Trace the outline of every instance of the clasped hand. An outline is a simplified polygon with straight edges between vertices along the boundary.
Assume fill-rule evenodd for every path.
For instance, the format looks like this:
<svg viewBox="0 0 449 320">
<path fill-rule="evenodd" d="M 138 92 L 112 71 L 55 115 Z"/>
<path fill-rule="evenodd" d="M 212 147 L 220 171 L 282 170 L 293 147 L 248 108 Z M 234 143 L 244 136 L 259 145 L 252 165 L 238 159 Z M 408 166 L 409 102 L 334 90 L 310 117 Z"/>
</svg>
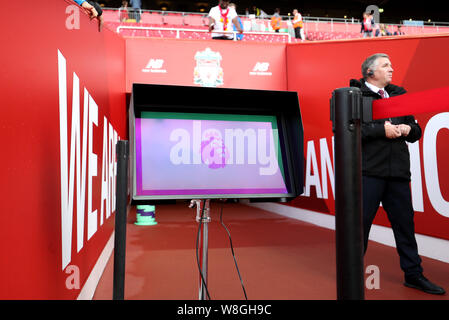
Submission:
<svg viewBox="0 0 449 320">
<path fill-rule="evenodd" d="M 386 121 L 384 125 L 386 137 L 390 139 L 394 139 L 403 136 L 408 136 L 409 132 L 410 132 L 411 128 L 410 126 L 405 124 L 393 125 L 390 121 Z"/>
</svg>

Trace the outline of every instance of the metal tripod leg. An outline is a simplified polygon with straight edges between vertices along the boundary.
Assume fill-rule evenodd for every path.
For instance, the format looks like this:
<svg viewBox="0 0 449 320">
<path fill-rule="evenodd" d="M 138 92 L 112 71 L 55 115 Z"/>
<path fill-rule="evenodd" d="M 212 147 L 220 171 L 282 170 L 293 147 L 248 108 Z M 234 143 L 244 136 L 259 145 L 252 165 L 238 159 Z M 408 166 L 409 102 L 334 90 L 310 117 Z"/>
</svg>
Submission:
<svg viewBox="0 0 449 320">
<path fill-rule="evenodd" d="M 202 224 L 202 237 L 199 239 L 202 239 L 199 247 L 200 247 L 202 253 L 200 262 L 202 277 L 200 275 L 199 296 L 199 300 L 208 300 L 206 289 L 208 280 L 207 281 L 208 269 L 208 224 L 211 220 L 210 215 L 210 199 L 208 199 L 203 201 L 199 200 L 192 200 L 189 207 L 193 208 L 196 204 L 197 212 L 196 221 Z M 204 210 L 202 206 L 204 201 Z"/>
</svg>

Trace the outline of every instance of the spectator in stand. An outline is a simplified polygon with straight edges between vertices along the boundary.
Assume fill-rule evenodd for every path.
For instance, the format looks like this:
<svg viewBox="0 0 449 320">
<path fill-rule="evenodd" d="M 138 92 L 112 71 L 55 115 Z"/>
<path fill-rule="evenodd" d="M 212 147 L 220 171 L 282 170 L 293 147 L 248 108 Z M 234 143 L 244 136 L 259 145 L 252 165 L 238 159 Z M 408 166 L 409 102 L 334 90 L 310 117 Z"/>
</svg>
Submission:
<svg viewBox="0 0 449 320">
<path fill-rule="evenodd" d="M 269 17 L 267 13 L 261 9 L 259 9 L 260 13 L 259 18 L 262 19 L 268 19 L 268 17 Z"/>
<path fill-rule="evenodd" d="M 96 18 L 98 21 L 98 29 L 100 33 L 104 22 L 102 14 L 102 9 L 100 5 L 96 2 L 91 0 L 74 0 L 77 4 L 81 6 L 90 17 L 92 19 Z"/>
<path fill-rule="evenodd" d="M 293 11 L 294 20 L 293 18 L 293 26 L 295 33 L 295 38 L 300 39 L 303 41 L 305 40 L 304 29 L 304 25 L 303 21 L 302 16 L 298 11 L 299 10 L 295 9 Z"/>
<path fill-rule="evenodd" d="M 238 20 L 238 16 L 235 9 L 229 7 L 229 0 L 219 0 L 219 4 L 211 9 L 208 15 L 209 21 L 209 32 L 212 32 L 212 30 L 217 31 L 212 33 L 212 39 L 227 40 L 232 40 L 234 36 L 230 33 L 220 33 L 220 31 L 232 31 L 232 25 L 233 23 L 239 33 L 243 33 L 243 30 L 240 26 Z"/>
<path fill-rule="evenodd" d="M 364 13 L 363 14 L 363 18 L 361 24 L 361 33 L 363 34 L 363 38 L 370 37 L 374 36 L 373 35 L 374 20 L 370 14 L 366 12 Z"/>
<path fill-rule="evenodd" d="M 376 30 L 376 37 L 381 36 L 388 36 L 392 34 L 388 31 L 388 30 L 384 24 L 379 24 L 379 28 L 380 29 Z"/>
<path fill-rule="evenodd" d="M 74 0 L 74 2 L 75 2 L 83 8 L 85 12 L 89 15 L 91 19 L 96 18 L 98 15 L 98 13 L 94 7 L 85 0 Z"/>
<path fill-rule="evenodd" d="M 133 9 L 133 18 L 137 21 L 135 22 L 140 23 L 140 18 L 141 18 L 140 14 L 141 10 L 141 0 L 130 0 L 130 3 Z"/>
<path fill-rule="evenodd" d="M 243 24 L 239 16 L 237 16 L 238 23 L 240 27 L 241 30 L 243 30 Z M 240 33 L 236 35 L 237 40 L 240 41 L 243 39 L 244 35 L 241 33 Z M 235 3 L 231 3 L 230 2 L 229 7 L 234 9 L 236 12 L 236 5 Z M 234 25 L 233 24 L 233 29 L 234 31 L 238 31 L 237 27 Z"/>
<path fill-rule="evenodd" d="M 396 31 L 395 30 L 394 35 L 404 35 L 406 34 L 402 31 L 401 26 L 402 25 L 398 25 Z"/>
<path fill-rule="evenodd" d="M 258 8 L 256 7 L 258 6 L 253 6 L 252 8 L 252 12 L 250 12 L 256 16 L 254 17 L 259 17 L 261 13 L 260 9 Z"/>
<path fill-rule="evenodd" d="M 128 1 L 124 0 L 123 2 L 122 0 L 122 5 L 119 9 L 119 18 L 120 22 L 125 22 L 128 18 L 129 20 L 128 9 Z"/>
<path fill-rule="evenodd" d="M 279 32 L 279 31 L 281 27 L 281 23 L 282 19 L 280 15 L 280 9 L 278 8 L 276 8 L 274 13 L 271 19 L 271 25 L 273 29 L 275 32 Z"/>
<path fill-rule="evenodd" d="M 99 3 L 95 1 L 89 0 L 86 1 L 93 6 L 97 12 L 98 14 L 96 18 L 97 18 L 98 22 L 98 31 L 101 32 L 104 22 L 102 14 L 103 12 L 101 7 Z"/>
</svg>

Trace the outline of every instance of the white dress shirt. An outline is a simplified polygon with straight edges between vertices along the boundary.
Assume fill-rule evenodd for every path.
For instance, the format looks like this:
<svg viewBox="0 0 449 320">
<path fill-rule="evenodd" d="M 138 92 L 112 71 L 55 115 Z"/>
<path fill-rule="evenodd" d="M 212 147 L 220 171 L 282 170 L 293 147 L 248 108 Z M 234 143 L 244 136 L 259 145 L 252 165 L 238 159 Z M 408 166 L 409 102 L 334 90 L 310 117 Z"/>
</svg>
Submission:
<svg viewBox="0 0 449 320">
<path fill-rule="evenodd" d="M 386 88 L 379 88 L 376 86 L 368 82 L 365 82 L 365 85 L 374 92 L 378 94 L 379 94 L 379 91 L 382 90 L 384 91 L 384 94 L 385 98 L 389 98 L 389 96 L 386 90 L 384 89 Z"/>
</svg>

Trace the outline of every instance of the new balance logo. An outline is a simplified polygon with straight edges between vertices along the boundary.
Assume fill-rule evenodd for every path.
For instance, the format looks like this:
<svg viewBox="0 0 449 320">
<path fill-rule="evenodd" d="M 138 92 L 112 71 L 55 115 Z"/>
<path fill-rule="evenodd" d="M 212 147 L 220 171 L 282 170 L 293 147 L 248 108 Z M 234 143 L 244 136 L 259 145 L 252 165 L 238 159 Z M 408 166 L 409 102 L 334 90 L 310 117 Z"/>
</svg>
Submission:
<svg viewBox="0 0 449 320">
<path fill-rule="evenodd" d="M 148 69 L 153 69 L 151 68 L 158 69 L 162 68 L 164 61 L 163 59 L 150 59 L 146 67 Z"/>
<path fill-rule="evenodd" d="M 272 74 L 273 73 L 269 72 L 269 68 L 270 64 L 267 62 L 257 62 L 252 71 L 249 72 L 250 75 L 267 76 L 271 76 Z"/>
<path fill-rule="evenodd" d="M 164 60 L 162 59 L 150 59 L 145 68 L 141 70 L 143 71 L 141 72 L 149 73 L 147 72 L 158 73 L 167 73 L 167 70 L 162 68 L 164 63 Z"/>
<path fill-rule="evenodd" d="M 254 68 L 253 69 L 254 72 L 264 72 L 268 71 L 269 65 L 269 63 L 265 62 L 257 62 Z"/>
</svg>

